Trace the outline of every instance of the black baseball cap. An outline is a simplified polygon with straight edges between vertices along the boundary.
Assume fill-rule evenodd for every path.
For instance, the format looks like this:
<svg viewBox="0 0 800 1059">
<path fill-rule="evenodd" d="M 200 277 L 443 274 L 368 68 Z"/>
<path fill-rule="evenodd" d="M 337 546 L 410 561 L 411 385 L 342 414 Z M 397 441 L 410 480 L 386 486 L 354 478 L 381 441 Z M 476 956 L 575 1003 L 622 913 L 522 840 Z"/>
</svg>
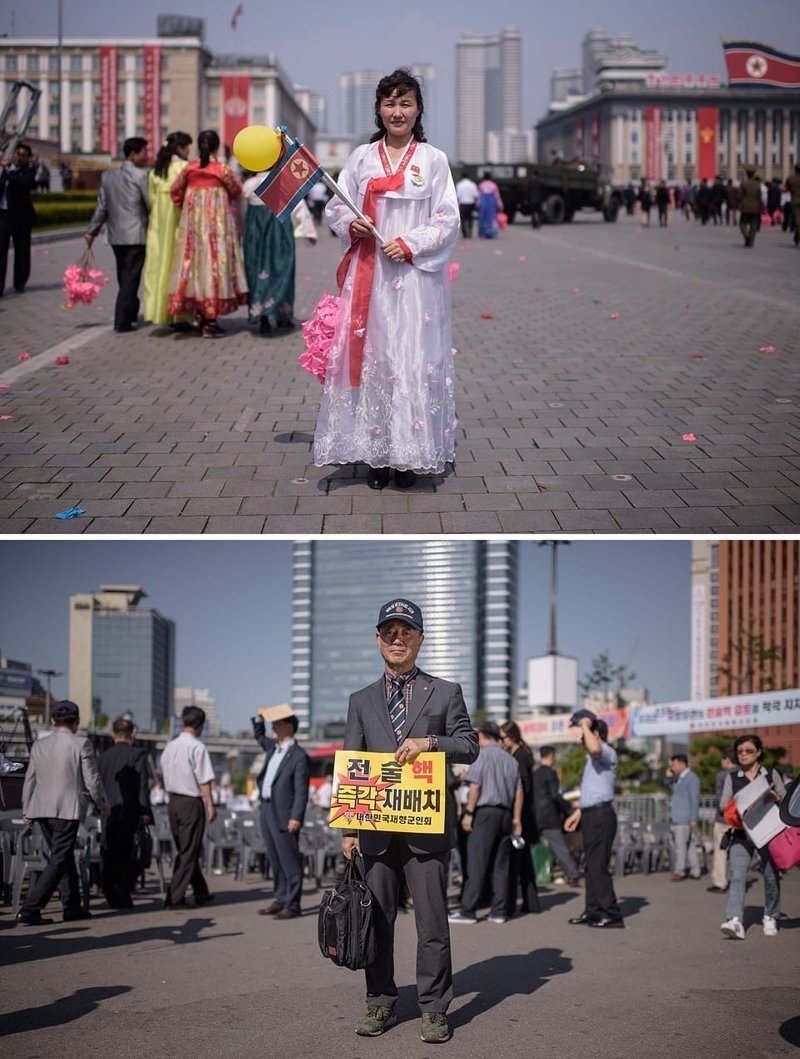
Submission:
<svg viewBox="0 0 800 1059">
<path fill-rule="evenodd" d="M 57 724 L 69 724 L 80 719 L 80 711 L 78 705 L 69 700 L 62 700 L 57 703 L 52 710 L 51 717 Z"/>
<path fill-rule="evenodd" d="M 406 599 L 398 598 L 384 604 L 380 610 L 376 628 L 380 628 L 385 623 L 396 620 L 402 621 L 421 632 L 423 631 L 423 619 L 421 609 L 414 603 Z"/>
<path fill-rule="evenodd" d="M 569 723 L 569 727 L 577 727 L 580 721 L 585 718 L 590 720 L 593 728 L 597 722 L 597 716 L 591 711 L 585 708 L 580 708 L 571 715 Z"/>
</svg>

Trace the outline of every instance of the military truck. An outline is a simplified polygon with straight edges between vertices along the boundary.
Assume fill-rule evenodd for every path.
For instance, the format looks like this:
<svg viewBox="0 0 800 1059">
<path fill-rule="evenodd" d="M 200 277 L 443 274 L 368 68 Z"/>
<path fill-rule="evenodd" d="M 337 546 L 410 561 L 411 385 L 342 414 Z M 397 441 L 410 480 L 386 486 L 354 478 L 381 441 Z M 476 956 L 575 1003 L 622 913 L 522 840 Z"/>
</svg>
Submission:
<svg viewBox="0 0 800 1059">
<path fill-rule="evenodd" d="M 542 196 L 542 216 L 546 223 L 555 224 L 572 221 L 576 211 L 582 209 L 602 211 L 605 222 L 616 221 L 621 202 L 621 193 L 602 179 L 600 173 L 590 163 L 575 163 L 546 164 L 530 163 L 506 164 L 459 165 L 454 167 L 455 181 L 466 175 L 478 184 L 487 171 L 499 188 L 508 220 L 511 224 L 518 213 L 530 217 L 532 212 L 529 200 L 528 186 L 535 172 L 543 185 Z"/>
</svg>

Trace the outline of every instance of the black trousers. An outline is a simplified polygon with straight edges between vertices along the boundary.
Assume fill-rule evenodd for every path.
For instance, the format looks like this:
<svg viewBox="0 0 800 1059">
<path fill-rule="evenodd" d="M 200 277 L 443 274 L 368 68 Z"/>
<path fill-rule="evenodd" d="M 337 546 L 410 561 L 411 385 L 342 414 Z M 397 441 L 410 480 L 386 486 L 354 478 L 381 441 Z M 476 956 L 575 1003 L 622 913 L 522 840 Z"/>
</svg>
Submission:
<svg viewBox="0 0 800 1059">
<path fill-rule="evenodd" d="M 746 213 L 742 212 L 740 215 L 740 231 L 745 241 L 745 246 L 752 246 L 756 235 L 760 228 L 760 215 L 753 213 Z"/>
<path fill-rule="evenodd" d="M 521 907 L 522 912 L 540 913 L 540 905 L 534 870 L 531 855 L 531 843 L 526 839 L 524 847 L 520 850 L 510 847 L 509 866 L 509 886 L 506 910 L 506 915 L 510 916 L 515 912 L 518 888 L 522 894 Z"/>
<path fill-rule="evenodd" d="M 9 216 L 9 210 L 0 210 L 0 295 L 4 291 L 6 279 L 9 250 L 12 240 L 14 245 L 14 262 L 13 285 L 16 290 L 20 290 L 24 288 L 30 276 L 31 266 L 31 235 L 32 225 L 27 223 L 15 223 Z"/>
<path fill-rule="evenodd" d="M 138 316 L 140 304 L 138 293 L 142 271 L 145 259 L 145 244 L 134 244 L 132 245 L 116 245 L 112 247 L 116 260 L 118 287 L 118 293 L 115 305 L 114 328 L 118 329 L 136 322 Z"/>
<path fill-rule="evenodd" d="M 115 815 L 112 809 L 112 816 L 107 820 L 103 839 L 102 858 L 102 889 L 108 903 L 112 905 L 127 904 L 135 887 L 136 871 L 133 855 L 137 820 Z"/>
<path fill-rule="evenodd" d="M 410 850 L 404 835 L 393 835 L 386 851 L 379 855 L 365 855 L 366 881 L 374 897 L 374 917 L 378 954 L 374 963 L 366 969 L 367 1004 L 392 1007 L 396 1004 L 398 992 L 394 977 L 394 933 L 400 888 L 407 882 L 412 893 L 417 934 L 416 974 L 419 1006 L 422 1012 L 445 1013 L 453 997 L 451 955 L 446 890 L 450 851 L 421 855 Z"/>
<path fill-rule="evenodd" d="M 171 793 L 168 805 L 168 813 L 171 829 L 177 852 L 172 877 L 167 891 L 166 902 L 170 904 L 177 904 L 185 899 L 187 889 L 191 884 L 195 897 L 205 898 L 210 891 L 200 868 L 200 857 L 205 826 L 206 815 L 203 798 Z"/>
<path fill-rule="evenodd" d="M 78 910 L 81 905 L 79 878 L 75 861 L 74 850 L 77 838 L 79 822 L 75 820 L 50 819 L 37 819 L 49 848 L 47 865 L 31 888 L 21 911 L 23 915 L 40 912 L 48 903 L 56 889 L 59 888 L 63 907 L 70 910 Z"/>
<path fill-rule="evenodd" d="M 302 887 L 302 859 L 299 849 L 299 832 L 292 834 L 285 830 L 281 830 L 279 822 L 271 802 L 262 802 L 260 808 L 261 825 L 266 847 L 268 860 L 274 876 L 274 901 L 283 908 L 299 911 Z"/>
<path fill-rule="evenodd" d="M 467 914 L 474 914 L 478 906 L 486 877 L 491 873 L 492 887 L 491 915 L 501 917 L 505 916 L 508 902 L 510 845 L 510 837 L 512 830 L 512 813 L 510 809 L 499 806 L 481 806 L 476 809 L 468 842 L 468 873 L 461 904 L 462 910 Z"/>
<path fill-rule="evenodd" d="M 595 918 L 605 916 L 615 919 L 621 919 L 622 915 L 616 897 L 609 865 L 613 850 L 613 845 L 617 829 L 617 819 L 612 804 L 583 811 L 581 818 L 581 825 L 585 855 L 585 910 L 588 917 Z"/>
<path fill-rule="evenodd" d="M 473 233 L 475 204 L 459 204 L 459 210 L 461 222 L 461 233 L 464 238 L 472 238 Z"/>
</svg>

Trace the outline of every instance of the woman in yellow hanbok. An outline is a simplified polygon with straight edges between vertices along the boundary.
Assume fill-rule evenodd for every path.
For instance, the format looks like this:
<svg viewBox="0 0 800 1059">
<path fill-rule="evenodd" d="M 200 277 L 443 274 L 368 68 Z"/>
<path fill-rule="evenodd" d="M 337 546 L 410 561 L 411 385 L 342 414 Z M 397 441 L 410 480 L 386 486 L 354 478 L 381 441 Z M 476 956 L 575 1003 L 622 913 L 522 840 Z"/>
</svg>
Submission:
<svg viewBox="0 0 800 1059">
<path fill-rule="evenodd" d="M 172 132 L 167 138 L 158 153 L 154 167 L 149 176 L 150 214 L 147 235 L 144 275 L 144 320 L 157 325 L 177 325 L 178 319 L 167 312 L 169 278 L 174 256 L 178 225 L 181 211 L 174 203 L 170 195 L 171 186 L 187 163 L 192 137 L 185 132 Z"/>
</svg>

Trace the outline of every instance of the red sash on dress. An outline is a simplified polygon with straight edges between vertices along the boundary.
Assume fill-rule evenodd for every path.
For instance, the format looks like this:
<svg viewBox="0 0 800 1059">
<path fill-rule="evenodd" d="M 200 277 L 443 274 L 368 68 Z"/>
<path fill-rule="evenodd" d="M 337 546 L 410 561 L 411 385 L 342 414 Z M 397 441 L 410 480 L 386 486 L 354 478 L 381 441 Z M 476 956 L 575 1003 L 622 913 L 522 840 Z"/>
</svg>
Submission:
<svg viewBox="0 0 800 1059">
<path fill-rule="evenodd" d="M 350 383 L 352 387 L 359 387 L 370 301 L 374 276 L 377 241 L 374 237 L 352 241 L 337 270 L 337 282 L 341 291 L 353 257 L 358 255 L 355 273 L 349 325 L 349 363 Z M 373 178 L 368 181 L 361 212 L 374 219 L 378 196 L 404 186 L 404 172 L 412 157 L 416 147 L 416 141 L 412 139 L 396 171 L 393 174 L 383 141 L 379 141 L 379 154 L 386 176 L 382 178 Z"/>
</svg>

